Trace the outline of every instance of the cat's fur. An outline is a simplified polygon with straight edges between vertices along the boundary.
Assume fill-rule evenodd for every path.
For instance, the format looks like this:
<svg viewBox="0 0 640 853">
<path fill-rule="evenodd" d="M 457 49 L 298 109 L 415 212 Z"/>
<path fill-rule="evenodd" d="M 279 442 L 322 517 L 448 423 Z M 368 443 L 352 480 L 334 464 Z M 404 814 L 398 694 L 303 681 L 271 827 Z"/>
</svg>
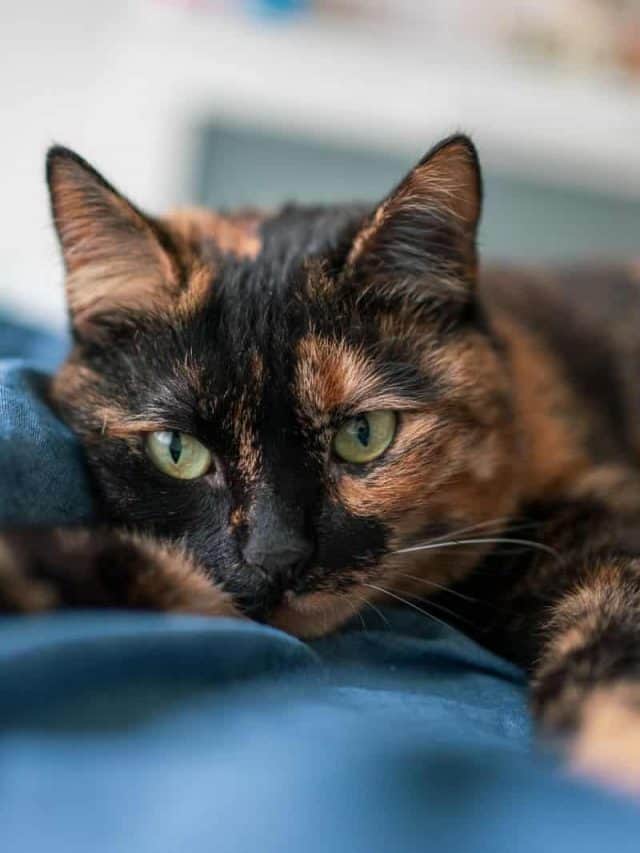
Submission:
<svg viewBox="0 0 640 853">
<path fill-rule="evenodd" d="M 436 592 L 435 605 L 455 612 L 468 630 L 531 671 L 534 710 L 545 731 L 568 737 L 574 762 L 587 769 L 640 789 L 640 269 L 630 266 L 555 271 L 477 270 L 475 240 L 481 205 L 481 179 L 475 148 L 465 136 L 454 136 L 436 146 L 378 207 L 287 208 L 270 215 L 248 210 L 230 216 L 187 210 L 156 219 L 141 213 L 73 152 L 55 147 L 48 155 L 48 176 L 53 212 L 65 260 L 74 347 L 52 384 L 51 401 L 84 445 L 105 526 L 95 530 L 13 531 L 0 538 L 0 605 L 22 612 L 73 605 L 121 605 L 259 618 L 304 637 L 334 629 L 369 601 L 421 601 Z M 380 458 L 360 466 L 341 462 L 331 452 L 332 437 L 345 417 L 382 408 L 399 413 L 397 437 Z M 193 481 L 174 480 L 156 469 L 142 449 L 145 433 L 170 428 L 194 435 L 214 453 L 212 472 Z"/>
</svg>

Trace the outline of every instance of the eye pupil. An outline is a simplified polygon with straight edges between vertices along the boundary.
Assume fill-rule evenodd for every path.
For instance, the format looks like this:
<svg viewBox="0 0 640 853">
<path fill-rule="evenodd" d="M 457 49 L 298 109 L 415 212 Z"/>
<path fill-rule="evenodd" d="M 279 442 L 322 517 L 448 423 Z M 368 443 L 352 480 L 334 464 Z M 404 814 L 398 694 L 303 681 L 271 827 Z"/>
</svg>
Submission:
<svg viewBox="0 0 640 853">
<path fill-rule="evenodd" d="M 190 480 L 201 477 L 212 468 L 212 454 L 200 441 L 190 434 L 172 430 L 160 430 L 148 434 L 145 441 L 145 447 L 147 454 L 156 467 L 163 473 L 175 479 Z"/>
<path fill-rule="evenodd" d="M 371 429 L 368 420 L 365 416 L 361 416 L 358 418 L 357 431 L 357 437 L 360 443 L 365 447 L 369 447 Z"/>
<path fill-rule="evenodd" d="M 391 410 L 375 410 L 359 414 L 345 420 L 333 437 L 333 450 L 336 456 L 344 461 L 355 464 L 362 464 L 373 460 L 382 455 L 394 439 L 396 428 L 396 413 Z"/>
<path fill-rule="evenodd" d="M 172 459 L 175 464 L 178 464 L 178 462 L 182 453 L 182 440 L 179 432 L 173 431 L 171 436 L 171 440 L 169 444 L 169 452 Z"/>
</svg>

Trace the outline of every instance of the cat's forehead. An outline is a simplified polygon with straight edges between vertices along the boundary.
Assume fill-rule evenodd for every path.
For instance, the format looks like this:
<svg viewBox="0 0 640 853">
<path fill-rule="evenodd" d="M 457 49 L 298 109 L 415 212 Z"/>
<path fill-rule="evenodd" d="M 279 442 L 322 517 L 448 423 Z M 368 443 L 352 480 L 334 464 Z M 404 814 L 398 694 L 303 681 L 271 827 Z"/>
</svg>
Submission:
<svg viewBox="0 0 640 853">
<path fill-rule="evenodd" d="M 120 362 L 124 377 L 121 391 L 129 396 L 127 407 L 135 406 L 143 415 L 148 410 L 176 428 L 223 431 L 235 445 L 246 445 L 258 435 L 275 441 L 293 426 L 305 425 L 317 431 L 329 426 L 332 417 L 347 417 L 360 411 L 405 407 L 403 396 L 423 398 L 426 385 L 418 360 L 422 346 L 412 345 L 394 312 L 363 309 L 358 290 L 343 272 L 351 240 L 348 223 L 354 224 L 353 212 L 337 218 L 332 211 L 295 211 L 264 220 L 257 230 L 253 221 L 249 223 L 254 242 L 251 252 L 234 250 L 230 241 L 238 228 L 247 229 L 247 221 L 231 226 L 218 217 L 215 223 L 218 244 L 224 233 L 227 251 L 214 251 L 197 236 L 188 255 L 190 274 L 177 298 L 155 314 L 139 317 L 146 334 L 135 335 L 121 353 L 109 355 Z M 209 222 L 207 233 L 212 239 L 214 229 Z M 181 232 L 185 239 L 190 232 L 184 226 Z"/>
<path fill-rule="evenodd" d="M 327 292 L 332 285 L 318 268 L 305 271 L 292 283 L 280 281 L 280 293 L 269 290 L 247 277 L 248 288 L 225 289 L 219 298 L 213 298 L 193 330 L 194 341 L 207 341 L 207 347 L 189 345 L 192 361 L 197 361 L 202 380 L 200 387 L 209 387 L 216 400 L 242 400 L 245 408 L 256 406 L 259 400 L 275 405 L 285 402 L 303 414 L 334 410 L 347 403 L 355 402 L 371 385 L 376 371 L 373 349 L 358 324 L 336 316 L 327 300 Z"/>
<path fill-rule="evenodd" d="M 185 339 L 186 358 L 180 353 L 175 357 L 179 370 L 188 365 L 186 378 L 202 415 L 224 425 L 237 436 L 251 428 L 265 434 L 287 429 L 291 424 L 304 425 L 316 431 L 327 428 L 338 419 L 366 410 L 405 408 L 428 395 L 431 389 L 418 358 L 420 347 L 414 347 L 415 360 L 406 350 L 407 340 L 403 338 L 401 353 L 396 342 L 385 334 L 385 322 L 361 317 L 348 301 L 340 302 L 335 287 L 321 267 L 304 270 L 302 280 L 293 279 L 293 287 L 269 292 L 252 281 L 252 270 L 246 270 L 247 289 L 236 280 L 233 291 L 228 286 L 212 297 Z"/>
<path fill-rule="evenodd" d="M 342 293 L 338 276 L 333 272 L 323 256 L 293 256 L 286 253 L 274 257 L 265 253 L 251 259 L 228 258 L 212 281 L 208 296 L 195 318 L 187 344 L 191 353 L 200 354 L 202 374 L 219 396 L 229 400 L 242 397 L 255 403 L 259 399 L 288 402 L 300 414 L 311 416 L 348 407 L 356 407 L 367 398 L 372 399 L 385 383 L 385 372 L 394 358 L 384 323 L 377 317 L 368 317 L 357 310 L 357 300 Z M 402 367 L 406 373 L 410 369 L 405 357 Z"/>
</svg>

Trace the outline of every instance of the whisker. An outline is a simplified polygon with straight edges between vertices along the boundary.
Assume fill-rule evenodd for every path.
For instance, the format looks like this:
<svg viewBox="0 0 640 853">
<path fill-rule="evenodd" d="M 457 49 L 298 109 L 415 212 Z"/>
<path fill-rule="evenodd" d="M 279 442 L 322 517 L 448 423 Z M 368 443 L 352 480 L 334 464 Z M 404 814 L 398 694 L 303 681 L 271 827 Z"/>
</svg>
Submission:
<svg viewBox="0 0 640 853">
<path fill-rule="evenodd" d="M 435 543 L 452 537 L 458 539 L 462 534 L 495 528 L 499 529 L 495 532 L 500 532 L 508 524 L 508 531 L 504 531 L 511 533 L 530 528 L 535 526 L 534 522 L 524 520 L 518 524 L 509 523 L 518 520 L 510 517 L 503 517 L 489 520 L 449 531 L 446 533 L 436 537 L 428 539 L 425 544 Z"/>
<path fill-rule="evenodd" d="M 425 605 L 436 608 L 456 620 L 458 620 L 470 625 L 473 624 L 472 620 L 460 614 L 439 602 L 429 598 L 424 598 L 413 593 L 409 593 L 403 590 L 403 595 L 406 595 L 414 601 L 417 601 Z"/>
<path fill-rule="evenodd" d="M 395 574 L 413 581 L 426 584 L 471 603 L 479 603 L 481 600 L 462 593 L 450 587 L 438 583 L 428 578 L 412 575 L 402 572 L 395 572 Z"/>
<path fill-rule="evenodd" d="M 388 619 L 382 611 L 374 604 L 366 599 L 362 598 L 363 602 L 376 613 L 384 624 L 387 630 L 392 630 L 392 627 Z"/>
<path fill-rule="evenodd" d="M 368 629 L 366 623 L 364 616 L 362 612 L 361 601 L 360 603 L 357 599 L 354 612 L 357 614 L 362 626 L 362 630 L 366 633 Z M 349 602 L 352 606 L 351 602 Z"/>
<path fill-rule="evenodd" d="M 393 552 L 395 554 L 411 553 L 415 552 L 480 544 L 513 544 L 520 545 L 549 554 L 559 560 L 560 556 L 559 553 L 549 546 L 530 540 L 507 537 L 498 537 L 494 538 L 478 538 L 455 540 L 450 540 L 437 543 L 431 542 L 425 544 L 407 547 Z"/>
<path fill-rule="evenodd" d="M 449 538 L 450 537 L 458 537 L 466 533 L 491 527 L 503 527 L 510 519 L 505 517 L 506 518 L 498 518 L 477 523 L 453 530 L 448 531 L 440 536 L 437 536 L 428 540 L 429 543 L 435 543 Z"/>
<path fill-rule="evenodd" d="M 354 593 L 350 594 L 354 596 L 361 602 L 361 604 L 371 609 L 379 619 L 385 629 L 390 631 L 393 630 L 389 621 L 382 611 L 366 598 L 362 596 L 358 596 Z"/>
<path fill-rule="evenodd" d="M 352 594 L 348 594 L 344 592 L 338 593 L 338 597 L 346 600 L 347 604 L 352 608 L 354 617 L 357 614 L 361 622 L 363 631 L 367 632 L 367 627 L 361 610 L 361 606 L 356 597 L 356 602 L 355 606 L 352 600 L 354 596 Z"/>
<path fill-rule="evenodd" d="M 362 605 L 368 603 L 364 597 L 356 595 L 354 592 L 349 593 L 349 598 L 353 599 L 357 602 L 358 610 L 360 617 L 363 629 L 365 632 L 369 630 L 366 624 L 362 610 Z"/>
<path fill-rule="evenodd" d="M 394 599 L 438 623 L 446 627 L 449 627 L 447 623 L 443 620 L 431 613 L 418 606 L 412 602 L 395 593 L 374 584 L 366 583 L 364 585 L 376 591 L 389 596 Z"/>
</svg>

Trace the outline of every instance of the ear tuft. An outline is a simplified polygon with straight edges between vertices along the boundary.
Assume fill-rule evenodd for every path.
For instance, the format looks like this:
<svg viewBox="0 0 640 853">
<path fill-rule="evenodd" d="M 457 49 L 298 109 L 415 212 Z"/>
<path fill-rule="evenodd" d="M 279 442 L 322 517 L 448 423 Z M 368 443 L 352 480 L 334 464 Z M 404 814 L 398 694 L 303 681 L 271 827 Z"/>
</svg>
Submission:
<svg viewBox="0 0 640 853">
<path fill-rule="evenodd" d="M 87 332 L 100 316 L 121 309 L 142 309 L 162 303 L 162 296 L 176 289 L 177 279 L 175 263 L 163 242 L 158 225 L 135 207 L 78 154 L 62 146 L 53 146 L 47 154 L 46 171 L 54 222 L 62 250 L 67 276 L 67 298 L 74 328 L 79 332 Z"/>
</svg>

